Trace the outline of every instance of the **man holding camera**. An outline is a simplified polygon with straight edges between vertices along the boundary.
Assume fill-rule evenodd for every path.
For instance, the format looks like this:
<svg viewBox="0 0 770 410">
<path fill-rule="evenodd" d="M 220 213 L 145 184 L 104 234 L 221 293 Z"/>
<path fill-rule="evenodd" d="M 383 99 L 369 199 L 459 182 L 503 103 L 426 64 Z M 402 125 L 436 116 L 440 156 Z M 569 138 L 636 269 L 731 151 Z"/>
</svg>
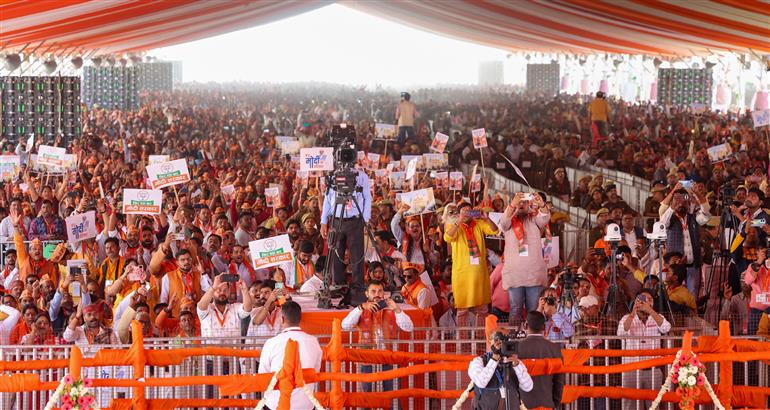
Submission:
<svg viewBox="0 0 770 410">
<path fill-rule="evenodd" d="M 574 328 L 569 317 L 557 308 L 558 300 L 555 289 L 551 288 L 546 288 L 541 292 L 538 304 L 537 311 L 543 314 L 546 318 L 546 326 L 543 334 L 548 339 L 554 341 L 567 339 L 573 336 L 574 332 Z"/>
<path fill-rule="evenodd" d="M 385 348 L 385 341 L 391 339 L 398 339 L 398 331 L 411 332 L 414 327 L 412 320 L 391 298 L 385 298 L 384 287 L 383 283 L 378 281 L 369 281 L 365 294 L 367 301 L 350 311 L 341 324 L 342 331 L 349 331 L 358 326 L 359 332 L 359 343 L 366 347 L 380 349 Z M 392 390 L 392 380 L 385 380 L 382 387 L 387 391 Z M 362 365 L 362 373 L 372 373 L 372 365 Z M 364 383 L 364 391 L 371 391 L 372 383 Z M 383 371 L 392 369 L 392 365 L 382 365 Z"/>
<path fill-rule="evenodd" d="M 533 387 L 533 381 L 523 363 L 519 361 L 515 352 L 509 351 L 517 348 L 518 342 L 509 340 L 508 335 L 498 329 L 490 334 L 489 341 L 490 351 L 472 360 L 468 369 L 468 374 L 474 385 L 473 389 L 474 395 L 471 409 L 478 410 L 498 410 L 502 405 L 504 410 L 511 410 L 519 408 L 520 399 L 520 391 L 529 392 Z"/>
<path fill-rule="evenodd" d="M 532 311 L 527 314 L 526 322 L 528 336 L 519 343 L 517 355 L 521 359 L 533 359 L 556 358 L 563 360 L 560 346 L 547 340 L 544 335 L 546 327 L 546 317 L 541 312 Z M 522 403 L 529 409 L 540 408 L 557 409 L 561 403 L 565 376 L 560 374 L 546 374 L 533 377 L 533 387 L 530 391 L 521 393 Z"/>
<path fill-rule="evenodd" d="M 661 209 L 665 209 L 661 215 L 661 221 L 667 228 L 666 248 L 667 252 L 681 252 L 684 256 L 684 263 L 687 268 L 686 284 L 689 291 L 696 299 L 698 298 L 701 278 L 701 269 L 702 259 L 700 241 L 700 227 L 706 224 L 711 216 L 708 212 L 708 203 L 706 198 L 700 198 L 690 190 L 683 188 L 681 181 L 676 185 L 674 190 L 663 200 Z M 690 211 L 695 207 L 695 212 Z"/>
</svg>

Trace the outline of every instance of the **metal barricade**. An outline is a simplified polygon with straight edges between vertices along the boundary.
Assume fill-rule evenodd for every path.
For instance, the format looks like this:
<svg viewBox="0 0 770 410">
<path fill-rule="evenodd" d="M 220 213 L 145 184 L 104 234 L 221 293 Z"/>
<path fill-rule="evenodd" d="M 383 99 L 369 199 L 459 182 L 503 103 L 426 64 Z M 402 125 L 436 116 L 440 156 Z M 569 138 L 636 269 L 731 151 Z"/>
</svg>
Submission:
<svg viewBox="0 0 770 410">
<path fill-rule="evenodd" d="M 400 339 L 387 341 L 384 348 L 401 352 L 455 354 L 478 356 L 486 351 L 484 328 L 479 327 L 461 328 L 417 328 Z M 167 366 L 145 366 L 145 377 L 176 378 L 185 376 L 252 374 L 258 371 L 258 359 L 202 356 L 187 358 L 177 365 Z M 343 391 L 352 392 L 371 391 L 376 392 L 412 388 L 420 388 L 443 391 L 461 391 L 468 387 L 469 379 L 466 370 L 458 371 L 443 371 L 368 384 L 360 382 L 346 382 L 342 384 Z M 565 384 L 585 386 L 621 386 L 631 388 L 659 390 L 670 366 L 662 366 L 657 368 L 617 374 L 590 375 L 578 374 L 565 374 Z M 564 349 L 589 348 L 596 350 L 639 348 L 634 343 L 644 340 L 646 348 L 680 348 L 682 340 L 681 336 L 647 337 L 587 336 L 560 341 Z M 266 338 L 241 337 L 235 338 L 146 339 L 145 349 L 167 350 L 208 345 L 249 350 L 261 350 Z M 12 361 L 64 359 L 68 358 L 71 345 L 55 346 L 1 346 L 0 353 L 2 360 Z M 177 387 L 147 387 L 144 395 L 149 399 L 216 399 L 223 398 L 213 385 Z M 770 386 L 770 370 L 765 362 L 734 363 L 733 383 L 737 385 Z M 634 402 L 603 398 L 582 398 L 563 406 L 566 410 L 620 409 L 647 409 L 650 403 Z M 43 409 L 51 392 L 28 393 L 0 393 L 0 409 Z M 129 366 L 111 366 L 99 368 L 83 368 L 83 377 L 133 379 L 133 369 Z M 409 399 L 393 400 L 392 408 L 409 409 L 417 407 L 418 402 L 422 402 L 424 408 L 450 410 L 456 399 Z M 420 361 L 406 364 L 396 363 L 389 365 L 343 362 L 341 372 L 358 374 L 376 372 L 425 363 Z M 113 398 L 132 398 L 131 388 L 92 387 L 99 407 L 107 407 Z M 647 359 L 644 357 L 591 357 L 585 364 L 598 367 Z M 25 372 L 38 375 L 42 381 L 58 382 L 68 371 L 65 367 Z M 712 384 L 719 384 L 719 362 L 706 364 L 708 378 Z M 357 332 L 343 332 L 343 345 L 347 348 L 371 348 L 354 343 Z M 129 346 L 95 346 L 84 349 L 84 357 L 91 357 L 101 348 L 125 348 Z M 250 393 L 235 398 L 259 400 L 261 393 Z M 317 385 L 317 391 L 331 391 L 331 381 Z M 331 364 L 324 361 L 322 371 L 331 372 Z M 320 336 L 319 340 L 323 346 L 330 336 Z M 687 328 L 677 328 L 673 332 L 683 332 Z M 746 336 L 740 339 L 757 340 Z M 698 406 L 704 410 L 712 406 Z M 664 404 L 662 408 L 675 409 Z"/>
</svg>

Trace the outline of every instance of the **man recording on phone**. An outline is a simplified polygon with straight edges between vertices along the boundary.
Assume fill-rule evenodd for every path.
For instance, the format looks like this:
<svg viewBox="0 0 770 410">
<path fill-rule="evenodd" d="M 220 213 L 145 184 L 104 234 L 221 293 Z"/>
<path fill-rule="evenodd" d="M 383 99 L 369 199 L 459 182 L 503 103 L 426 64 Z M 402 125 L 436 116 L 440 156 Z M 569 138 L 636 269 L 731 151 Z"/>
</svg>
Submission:
<svg viewBox="0 0 770 410">
<path fill-rule="evenodd" d="M 398 339 L 399 331 L 411 332 L 414 327 L 412 320 L 391 298 L 385 298 L 384 286 L 382 282 L 376 281 L 369 281 L 365 294 L 367 301 L 350 311 L 348 315 L 342 321 L 341 326 L 343 331 L 349 331 L 356 327 L 359 331 L 359 343 L 366 347 L 378 349 L 386 348 L 385 344 L 386 340 Z M 382 388 L 386 391 L 392 390 L 392 380 L 384 380 Z M 372 373 L 372 365 L 362 365 L 360 370 L 364 373 Z M 366 392 L 372 391 L 372 383 L 364 383 L 363 387 Z M 382 365 L 382 371 L 392 370 L 393 365 Z"/>
<path fill-rule="evenodd" d="M 520 391 L 529 392 L 533 387 L 533 382 L 525 366 L 517 357 L 518 341 L 510 340 L 507 334 L 500 330 L 496 330 L 490 334 L 489 342 L 490 351 L 472 360 L 468 369 L 468 374 L 474 384 L 473 388 L 474 396 L 472 404 L 472 410 L 496 410 L 500 408 L 510 410 L 519 408 L 520 400 Z"/>
</svg>

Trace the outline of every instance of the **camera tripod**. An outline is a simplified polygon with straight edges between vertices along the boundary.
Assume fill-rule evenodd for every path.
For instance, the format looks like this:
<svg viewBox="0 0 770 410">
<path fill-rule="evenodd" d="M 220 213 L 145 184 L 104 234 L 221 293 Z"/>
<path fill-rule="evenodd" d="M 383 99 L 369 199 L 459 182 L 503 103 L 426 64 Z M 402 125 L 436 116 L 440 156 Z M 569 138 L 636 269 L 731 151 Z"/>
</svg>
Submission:
<svg viewBox="0 0 770 410">
<path fill-rule="evenodd" d="M 654 307 L 655 311 L 664 316 L 671 324 L 675 324 L 673 313 L 664 283 L 665 281 L 666 275 L 663 269 L 663 257 L 661 249 L 663 240 L 661 239 L 656 239 L 652 241 L 655 247 L 658 259 L 660 270 L 658 283 L 653 289 L 657 296 L 654 300 Z"/>
<path fill-rule="evenodd" d="M 602 309 L 602 315 L 606 317 L 613 315 L 619 316 L 626 313 L 624 310 L 618 310 L 617 305 L 620 304 L 627 307 L 625 297 L 618 287 L 617 280 L 617 250 L 619 242 L 610 242 L 611 248 L 611 258 L 610 262 L 611 270 L 610 282 L 607 297 L 604 305 Z"/>
<path fill-rule="evenodd" d="M 730 213 L 728 204 L 724 203 L 722 207 L 720 222 L 717 228 L 718 251 L 715 251 L 712 255 L 712 261 L 706 286 L 706 292 L 708 296 L 706 302 L 707 307 L 712 300 L 716 300 L 717 318 L 721 315 L 722 306 L 720 292 L 713 293 L 712 291 L 715 279 L 717 284 L 722 284 L 730 280 L 730 270 L 733 265 L 730 255 L 730 248 L 736 236 L 737 218 Z M 728 283 L 733 287 L 735 292 L 740 292 L 741 288 L 739 280 L 735 289 L 736 283 Z"/>
<path fill-rule="evenodd" d="M 335 198 L 327 240 L 327 247 L 328 251 L 323 270 L 323 282 L 321 290 L 318 293 L 318 307 L 324 309 L 328 309 L 332 307 L 331 300 L 333 291 L 343 288 L 345 286 L 331 285 L 334 281 L 333 274 L 331 270 L 333 254 L 341 261 L 344 259 L 344 254 L 340 256 L 337 252 L 340 241 L 340 232 L 342 227 L 342 223 L 345 218 L 345 207 L 348 201 L 352 202 L 359 213 L 354 218 L 360 221 L 364 225 L 364 229 L 368 235 L 371 243 L 374 243 L 374 239 L 363 218 L 363 213 L 359 204 L 355 197 L 356 192 L 364 192 L 361 187 L 357 186 L 353 192 L 340 192 L 335 189 Z M 340 305 L 349 304 L 352 302 L 358 302 L 363 295 L 364 289 L 359 288 L 355 288 L 356 282 L 354 277 L 352 286 L 348 288 L 344 294 Z M 364 263 L 365 253 L 365 249 L 361 256 L 361 260 L 357 262 L 352 261 L 353 256 L 351 253 L 351 265 L 358 263 Z M 381 261 L 383 259 L 378 250 L 374 247 L 376 254 Z M 328 184 L 327 192 L 332 189 L 332 185 Z M 341 216 L 336 216 L 339 209 L 341 212 Z M 355 296 L 352 292 L 356 292 Z M 356 299 L 353 300 L 354 295 Z"/>
</svg>

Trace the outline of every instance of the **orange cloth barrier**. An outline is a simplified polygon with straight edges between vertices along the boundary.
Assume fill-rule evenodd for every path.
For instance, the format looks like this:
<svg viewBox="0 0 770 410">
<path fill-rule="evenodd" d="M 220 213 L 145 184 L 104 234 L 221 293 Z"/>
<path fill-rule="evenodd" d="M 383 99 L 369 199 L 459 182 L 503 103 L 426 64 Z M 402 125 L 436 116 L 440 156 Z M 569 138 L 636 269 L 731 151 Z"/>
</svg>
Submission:
<svg viewBox="0 0 770 410">
<path fill-rule="evenodd" d="M 276 376 L 278 381 L 276 387 L 281 393 L 278 409 L 288 409 L 291 391 L 307 382 L 332 381 L 332 392 L 319 392 L 315 396 L 332 409 L 339 409 L 345 406 L 387 407 L 392 399 L 415 398 L 457 398 L 462 391 L 438 391 L 422 389 L 407 389 L 378 393 L 347 393 L 342 391 L 340 382 L 372 382 L 442 371 L 464 371 L 473 356 L 461 355 L 412 353 L 372 350 L 348 350 L 343 347 L 339 321 L 335 320 L 332 327 L 334 335 L 324 350 L 324 359 L 332 362 L 332 373 L 316 373 L 314 369 L 300 369 L 297 342 L 287 342 L 283 366 Z M 217 385 L 224 396 L 265 390 L 273 375 L 194 376 L 171 378 L 144 378 L 144 367 L 178 364 L 188 357 L 207 355 L 225 355 L 239 357 L 256 357 L 259 353 L 214 347 L 202 347 L 156 351 L 144 350 L 140 324 L 133 322 L 132 327 L 132 347 L 126 350 L 107 349 L 100 351 L 91 359 L 84 359 L 78 347 L 72 347 L 69 363 L 70 374 L 77 377 L 83 367 L 124 365 L 134 367 L 134 380 L 101 379 L 93 380 L 96 387 L 133 387 L 133 399 L 116 399 L 110 404 L 110 409 L 169 409 L 177 407 L 254 407 L 256 401 L 233 399 L 207 400 L 189 399 L 146 400 L 144 396 L 144 388 L 150 386 L 164 386 Z M 719 337 L 704 336 L 697 338 L 697 346 L 692 346 L 702 362 L 720 362 L 720 384 L 713 387 L 725 407 L 735 406 L 756 408 L 764 406 L 764 402 L 770 394 L 770 388 L 732 386 L 732 361 L 770 360 L 770 343 L 735 340 L 730 338 L 728 322 L 720 322 Z M 577 350 L 564 350 L 564 362 L 557 359 L 523 360 L 531 375 L 551 373 L 604 374 L 624 372 L 670 364 L 676 349 L 622 351 L 581 349 Z M 563 402 L 568 403 L 580 397 L 603 397 L 639 400 L 653 400 L 656 391 L 608 387 L 565 386 Z M 0 377 L 0 392 L 24 392 L 56 389 L 58 382 L 41 382 L 36 374 L 17 373 Z M 340 372 L 342 361 L 409 364 L 430 361 L 434 363 L 412 365 L 372 374 L 352 374 Z M 622 357 L 657 356 L 656 358 L 624 364 L 596 367 L 583 365 L 589 357 Z M 0 369 L 30 370 L 64 366 L 64 360 L 0 363 Z M 678 395 L 670 392 L 664 395 L 663 402 L 679 402 Z M 492 319 L 485 324 L 487 335 L 497 327 L 496 321 Z M 699 404 L 709 400 L 704 391 L 697 399 Z M 685 337 L 684 349 L 691 346 L 690 337 Z"/>
<path fill-rule="evenodd" d="M 342 321 L 348 314 L 350 310 L 328 310 L 326 311 L 314 311 L 304 312 L 303 310 L 300 326 L 305 332 L 315 335 L 329 335 L 329 324 L 336 320 Z M 403 310 L 413 321 L 416 324 L 423 320 L 424 315 L 421 311 L 414 309 Z"/>
</svg>

